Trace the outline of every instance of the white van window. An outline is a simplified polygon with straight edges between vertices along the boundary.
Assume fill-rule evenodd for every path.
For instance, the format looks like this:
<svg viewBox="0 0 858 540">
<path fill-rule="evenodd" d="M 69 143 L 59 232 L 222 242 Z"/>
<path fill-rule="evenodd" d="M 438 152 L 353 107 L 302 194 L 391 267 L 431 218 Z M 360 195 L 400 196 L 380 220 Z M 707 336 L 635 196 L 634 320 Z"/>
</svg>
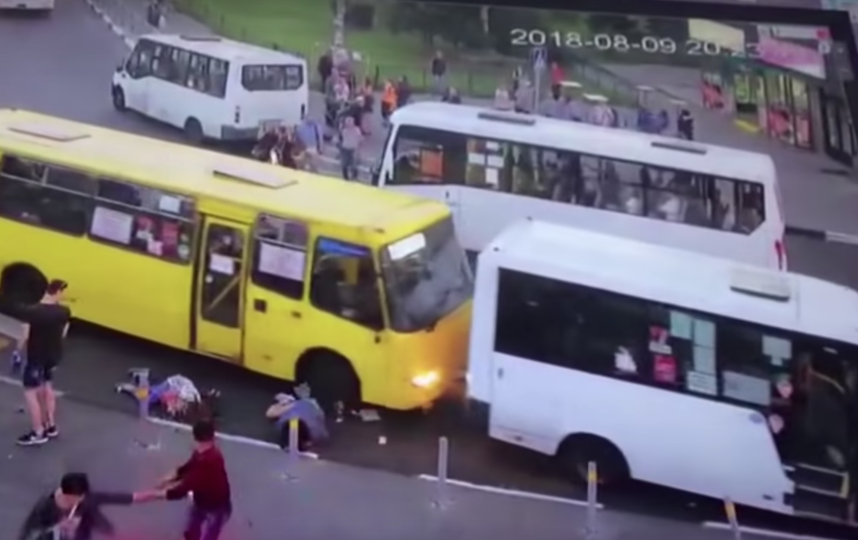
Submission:
<svg viewBox="0 0 858 540">
<path fill-rule="evenodd" d="M 302 66 L 294 65 L 245 65 L 242 70 L 242 86 L 249 91 L 275 91 L 294 90 L 298 89 L 303 85 L 304 77 Z"/>
<path fill-rule="evenodd" d="M 392 177 L 387 181 L 393 185 L 437 184 L 448 183 L 543 199 L 750 235 L 765 222 L 764 187 L 761 183 L 721 178 L 693 172 L 659 167 L 608 157 L 485 138 L 414 126 L 399 126 L 393 146 L 394 164 Z"/>
<path fill-rule="evenodd" d="M 191 54 L 189 59 L 187 77 L 185 84 L 187 87 L 218 98 L 222 98 L 226 95 L 227 74 L 229 67 L 229 63 L 225 61 L 194 53 Z"/>
</svg>

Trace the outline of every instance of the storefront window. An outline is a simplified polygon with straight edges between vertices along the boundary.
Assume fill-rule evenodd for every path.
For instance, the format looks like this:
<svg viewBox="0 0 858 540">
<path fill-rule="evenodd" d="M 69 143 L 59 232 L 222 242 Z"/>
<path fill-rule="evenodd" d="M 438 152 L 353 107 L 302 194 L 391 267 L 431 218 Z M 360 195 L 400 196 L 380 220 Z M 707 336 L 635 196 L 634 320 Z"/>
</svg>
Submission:
<svg viewBox="0 0 858 540">
<path fill-rule="evenodd" d="M 794 127 L 793 117 L 788 97 L 788 88 L 787 77 L 776 71 L 766 71 L 766 91 L 768 99 L 767 108 L 767 132 L 770 137 L 780 140 L 789 144 L 795 144 Z"/>
<path fill-rule="evenodd" d="M 702 94 L 704 106 L 709 109 L 721 110 L 724 106 L 724 98 L 723 81 L 720 73 L 714 72 L 704 72 L 702 80 Z"/>
<path fill-rule="evenodd" d="M 745 72 L 735 74 L 733 80 L 736 114 L 738 119 L 743 121 L 750 125 L 758 125 L 758 89 L 760 77 L 754 73 Z"/>
<path fill-rule="evenodd" d="M 811 135 L 811 119 L 809 91 L 808 85 L 802 80 L 795 78 L 789 78 L 793 102 L 793 110 L 795 122 L 795 144 L 801 148 L 811 149 L 813 145 Z"/>
<path fill-rule="evenodd" d="M 838 109 L 835 103 L 831 102 L 828 102 L 825 107 L 827 134 L 828 146 L 834 149 L 841 149 L 841 144 L 840 140 L 839 127 L 840 123 L 838 115 Z"/>
</svg>

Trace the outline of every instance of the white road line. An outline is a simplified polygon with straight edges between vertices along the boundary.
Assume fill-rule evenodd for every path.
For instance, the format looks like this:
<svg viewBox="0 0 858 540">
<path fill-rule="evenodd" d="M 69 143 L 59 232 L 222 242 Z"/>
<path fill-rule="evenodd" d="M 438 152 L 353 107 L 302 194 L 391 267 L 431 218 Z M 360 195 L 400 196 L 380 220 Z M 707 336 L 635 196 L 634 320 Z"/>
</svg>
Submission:
<svg viewBox="0 0 858 540">
<path fill-rule="evenodd" d="M 23 385 L 20 379 L 12 377 L 0 375 L 0 383 L 21 388 L 23 388 Z M 55 395 L 58 397 L 62 397 L 66 395 L 63 391 L 55 389 Z"/>
<path fill-rule="evenodd" d="M 278 451 L 282 451 L 280 447 L 276 444 L 266 441 L 259 440 L 247 437 L 219 432 L 215 435 L 220 439 L 227 441 L 250 445 L 262 448 L 273 449 Z M 150 417 L 149 421 L 155 424 L 187 432 L 191 431 L 191 426 L 178 422 L 154 417 Z M 318 460 L 320 456 L 311 452 L 301 452 L 300 455 L 305 458 Z"/>
<path fill-rule="evenodd" d="M 583 507 L 588 506 L 588 501 L 546 495 L 537 493 L 478 484 L 452 479 L 448 479 L 446 483 L 459 487 L 496 494 L 523 498 L 545 502 L 550 502 Z M 423 481 L 439 482 L 438 477 L 431 475 L 422 474 L 417 477 Z M 604 505 L 597 503 L 596 507 L 599 509 L 604 509 Z"/>
<path fill-rule="evenodd" d="M 835 539 L 805 535 L 794 534 L 775 530 L 771 530 L 740 526 L 739 528 L 743 534 L 761 536 L 786 540 L 835 540 Z M 701 524 L 702 528 L 720 530 L 731 530 L 730 523 L 706 521 Z"/>
</svg>

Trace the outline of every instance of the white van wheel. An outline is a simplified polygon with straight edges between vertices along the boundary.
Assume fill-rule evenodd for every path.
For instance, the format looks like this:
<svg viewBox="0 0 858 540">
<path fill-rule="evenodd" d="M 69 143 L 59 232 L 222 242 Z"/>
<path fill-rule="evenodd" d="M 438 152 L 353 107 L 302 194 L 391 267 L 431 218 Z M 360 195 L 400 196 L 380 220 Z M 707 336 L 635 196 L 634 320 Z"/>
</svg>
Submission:
<svg viewBox="0 0 858 540">
<path fill-rule="evenodd" d="M 202 144 L 204 137 L 204 135 L 202 127 L 199 121 L 195 118 L 188 118 L 185 123 L 184 129 L 185 135 L 188 141 L 194 144 Z"/>
<path fill-rule="evenodd" d="M 112 100 L 114 108 L 118 111 L 123 112 L 127 110 L 127 106 L 124 92 L 121 87 L 117 86 L 113 86 L 112 91 Z"/>
</svg>

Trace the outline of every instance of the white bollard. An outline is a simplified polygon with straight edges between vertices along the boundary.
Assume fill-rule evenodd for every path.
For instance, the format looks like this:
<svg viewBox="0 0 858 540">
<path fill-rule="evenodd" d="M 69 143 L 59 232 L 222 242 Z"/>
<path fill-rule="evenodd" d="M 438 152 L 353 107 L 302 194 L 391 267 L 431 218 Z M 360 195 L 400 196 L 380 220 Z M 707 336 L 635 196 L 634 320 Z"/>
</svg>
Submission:
<svg viewBox="0 0 858 540">
<path fill-rule="evenodd" d="M 435 506 L 440 509 L 445 509 L 449 506 L 448 479 L 449 455 L 449 441 L 447 437 L 440 437 L 439 440 L 437 462 L 437 474 Z"/>
<path fill-rule="evenodd" d="M 294 482 L 298 480 L 297 469 L 300 458 L 299 429 L 299 421 L 296 417 L 288 422 L 289 438 L 289 442 L 287 452 L 287 470 L 284 476 L 285 480 Z"/>
<path fill-rule="evenodd" d="M 742 540 L 742 532 L 738 520 L 735 505 L 729 497 L 724 499 L 724 503 L 725 513 L 727 517 L 730 528 L 733 534 L 734 540 Z"/>
<path fill-rule="evenodd" d="M 586 533 L 588 537 L 596 536 L 597 532 L 598 494 L 598 476 L 596 463 L 592 461 L 588 463 L 587 474 L 587 503 L 586 526 Z"/>
</svg>

